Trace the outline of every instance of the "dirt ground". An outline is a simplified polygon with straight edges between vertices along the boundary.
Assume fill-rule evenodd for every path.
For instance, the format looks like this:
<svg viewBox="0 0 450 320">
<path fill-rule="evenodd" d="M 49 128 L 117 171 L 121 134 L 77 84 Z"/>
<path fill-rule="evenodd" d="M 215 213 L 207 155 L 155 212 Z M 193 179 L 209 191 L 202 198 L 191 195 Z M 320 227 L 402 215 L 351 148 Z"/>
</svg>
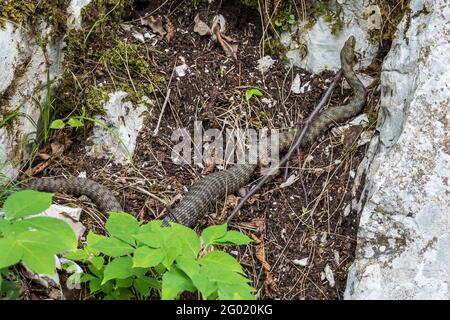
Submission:
<svg viewBox="0 0 450 320">
<path fill-rule="evenodd" d="M 335 73 L 329 71 L 315 76 L 300 68 L 287 68 L 278 56 L 273 56 L 277 63 L 263 76 L 256 68 L 257 60 L 261 58 L 261 18 L 257 10 L 242 5 L 240 1 L 222 1 L 221 7 L 203 1 L 198 8 L 168 5 L 159 6 L 162 2 L 154 1 L 148 5 L 142 1 L 128 23 L 145 32 L 138 18 L 150 13 L 154 16 L 167 15 L 175 29 L 174 38 L 169 42 L 160 39 L 155 46 L 148 42 L 153 71 L 165 79 L 171 90 L 167 107 L 162 115 L 160 129 L 156 138 L 152 134 L 158 121 L 167 90 L 163 85 L 154 97 L 156 106 L 145 121 L 145 126 L 139 136 L 134 159 L 135 168 L 116 165 L 106 160 L 95 160 L 83 154 L 83 139 L 78 135 L 72 135 L 73 144 L 43 172 L 43 176 L 77 176 L 81 172 L 86 172 L 87 176 L 109 187 L 125 206 L 125 210 L 145 220 L 163 217 L 195 181 L 216 168 L 175 165 L 171 159 L 171 149 L 174 144 L 170 139 L 173 129 L 184 127 L 193 130 L 194 121 L 202 121 L 203 128 L 291 128 L 305 119 L 328 87 Z M 283 175 L 278 175 L 262 188 L 233 220 L 230 226 L 240 230 L 254 239 L 255 243 L 228 250 L 242 263 L 252 280 L 260 299 L 342 299 L 348 270 L 354 258 L 359 217 L 350 207 L 351 201 L 359 192 L 352 193 L 353 177 L 367 147 L 355 145 L 361 135 L 374 128 L 356 126 L 340 134 L 326 133 L 308 149 L 303 150 L 289 162 L 289 176 L 295 174 L 298 179 L 291 185 L 282 188 Z M 238 40 L 237 61 L 225 56 L 223 49 L 209 38 L 193 32 L 194 18 L 197 14 L 206 22 L 218 13 L 222 14 L 228 23 L 226 34 Z M 57 196 L 61 202 L 74 203 L 84 208 L 83 222 L 92 230 L 100 233 L 105 219 L 86 199 L 72 199 L 66 196 Z M 218 204 L 198 226 L 199 230 L 209 225 L 223 222 L 236 204 L 238 194 Z M 330 100 L 329 105 L 345 103 L 351 96 L 351 90 L 344 89 L 341 81 Z M 296 74 L 301 75 L 301 83 L 310 82 L 310 89 L 301 94 L 294 94 L 289 90 Z M 377 112 L 378 93 L 370 89 L 365 113 Z M 182 63 L 182 56 L 189 68 L 184 77 L 171 77 L 174 66 Z M 244 92 L 252 86 L 260 88 L 264 95 L 245 102 Z M 139 43 L 129 31 L 121 30 L 117 31 L 130 42 Z M 24 296 L 31 299 L 41 294 L 30 287 Z M 254 182 L 247 186 L 247 190 L 258 181 L 260 175 L 256 173 Z M 83 288 L 77 295 L 84 298 L 88 295 Z M 266 98 L 277 103 L 271 106 L 261 99 Z"/>
</svg>

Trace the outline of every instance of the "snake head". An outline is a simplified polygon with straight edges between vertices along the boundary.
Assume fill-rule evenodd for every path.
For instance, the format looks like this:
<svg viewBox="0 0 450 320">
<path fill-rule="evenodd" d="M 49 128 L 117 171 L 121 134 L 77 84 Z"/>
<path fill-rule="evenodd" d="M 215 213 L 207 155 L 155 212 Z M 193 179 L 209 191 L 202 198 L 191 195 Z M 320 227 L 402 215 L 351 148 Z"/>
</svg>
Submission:
<svg viewBox="0 0 450 320">
<path fill-rule="evenodd" d="M 355 51 L 356 39 L 353 35 L 347 39 L 342 48 L 341 53 L 341 59 L 347 61 L 345 62 L 349 65 L 353 65 L 356 59 L 354 49 Z"/>
</svg>

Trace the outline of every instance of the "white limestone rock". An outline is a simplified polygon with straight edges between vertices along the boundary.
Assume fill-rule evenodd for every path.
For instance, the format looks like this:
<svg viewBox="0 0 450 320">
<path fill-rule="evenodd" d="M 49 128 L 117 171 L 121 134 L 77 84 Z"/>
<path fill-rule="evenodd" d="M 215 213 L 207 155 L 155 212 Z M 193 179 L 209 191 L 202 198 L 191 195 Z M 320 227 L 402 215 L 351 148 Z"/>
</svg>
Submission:
<svg viewBox="0 0 450 320">
<path fill-rule="evenodd" d="M 68 12 L 69 14 L 67 22 L 68 27 L 75 30 L 79 30 L 81 27 L 81 10 L 86 6 L 91 3 L 92 0 L 71 0 L 71 1 L 68 8 Z"/>
<path fill-rule="evenodd" d="M 16 177 L 22 162 L 28 158 L 28 142 L 34 139 L 38 120 L 40 115 L 39 104 L 44 105 L 46 101 L 47 89 L 47 69 L 49 65 L 49 73 L 52 90 L 63 73 L 62 64 L 64 57 L 62 50 L 65 44 L 62 39 L 52 39 L 50 35 L 53 28 L 42 21 L 36 26 L 20 26 L 8 21 L 3 28 L 0 28 L 0 96 L 4 99 L 0 100 L 0 115 L 15 113 L 19 115 L 13 119 L 13 125 L 0 128 L 0 182 Z M 80 23 L 82 8 L 91 2 L 91 0 L 72 0 L 67 8 L 68 14 L 68 29 L 77 28 Z M 46 44 L 45 50 L 48 56 L 49 64 L 46 61 L 43 50 L 40 46 L 37 37 L 37 31 Z M 0 118 L 0 122 L 4 119 Z"/>
<path fill-rule="evenodd" d="M 341 49 L 344 43 L 350 35 L 356 36 L 356 51 L 362 54 L 361 66 L 364 67 L 370 64 L 376 54 L 379 46 L 369 41 L 369 30 L 381 28 L 381 16 L 379 7 L 364 0 L 348 0 L 342 1 L 338 5 L 342 8 L 343 30 L 336 35 L 333 34 L 329 23 L 325 21 L 323 17 L 318 17 L 317 21 L 311 29 L 306 28 L 306 23 L 299 25 L 300 36 L 298 41 L 306 46 L 307 50 L 307 54 L 301 49 L 292 49 L 287 52 L 286 56 L 292 65 L 304 68 L 314 73 L 318 73 L 323 70 L 337 70 L 341 67 L 339 55 Z M 285 34 L 284 38 L 288 39 Z"/>
<path fill-rule="evenodd" d="M 357 184 L 365 174 L 366 183 L 357 207 L 362 215 L 358 232 L 356 258 L 348 276 L 345 299 L 450 299 L 450 84 L 450 7 L 447 0 L 426 1 L 422 0 L 411 0 L 411 11 L 400 24 L 391 49 L 383 65 L 381 80 L 381 108 L 379 118 L 379 133 L 372 141 L 366 158 L 358 169 Z M 425 7 L 429 13 L 423 13 Z"/>
<path fill-rule="evenodd" d="M 133 155 L 136 144 L 137 137 L 143 125 L 144 118 L 152 104 L 151 99 L 143 99 L 142 103 L 135 105 L 126 99 L 128 94 L 122 91 L 119 91 L 109 94 L 109 98 L 103 108 L 106 113 L 95 118 L 109 128 L 107 129 L 98 125 L 95 126 L 91 137 L 88 139 L 87 154 L 94 157 L 101 158 L 107 158 L 119 164 L 127 164 Z"/>
<path fill-rule="evenodd" d="M 12 178 L 17 175 L 21 162 L 27 157 L 28 151 L 26 147 L 29 140 L 34 138 L 40 111 L 38 103 L 45 104 L 47 89 L 47 65 L 43 51 L 38 42 L 35 33 L 30 33 L 24 28 L 17 28 L 14 24 L 7 22 L 4 28 L 0 30 L 0 70 L 2 70 L 2 77 L 0 77 L 0 95 L 5 99 L 0 102 L 0 114 L 5 114 L 17 112 L 17 116 L 13 121 L 13 125 L 0 128 L 0 183 L 3 178 Z M 63 42 L 59 40 L 47 42 L 46 49 L 50 65 L 50 80 L 53 86 L 62 73 L 62 64 L 63 56 L 62 52 Z M 38 27 L 44 40 L 49 36 L 52 28 L 43 22 Z"/>
</svg>

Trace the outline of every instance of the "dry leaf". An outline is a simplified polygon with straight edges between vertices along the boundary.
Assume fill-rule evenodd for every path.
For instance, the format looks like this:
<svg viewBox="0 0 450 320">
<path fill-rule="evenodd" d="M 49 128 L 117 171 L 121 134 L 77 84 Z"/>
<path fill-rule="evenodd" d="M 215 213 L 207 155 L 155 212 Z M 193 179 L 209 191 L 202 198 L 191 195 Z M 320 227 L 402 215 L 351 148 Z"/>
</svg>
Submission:
<svg viewBox="0 0 450 320">
<path fill-rule="evenodd" d="M 31 172 L 29 171 L 26 173 L 30 176 L 35 175 L 41 172 L 47 167 L 49 166 L 50 162 L 51 161 L 46 161 L 41 163 L 40 163 L 31 169 Z"/>
<path fill-rule="evenodd" d="M 240 201 L 240 197 L 238 197 L 232 194 L 231 194 L 227 196 L 226 201 L 226 207 L 229 208 L 235 208 L 239 202 Z"/>
<path fill-rule="evenodd" d="M 169 42 L 173 39 L 175 31 L 174 27 L 172 23 L 168 17 L 169 16 L 165 15 L 164 18 L 166 24 L 166 28 L 167 32 L 166 37 L 167 42 Z"/>
<path fill-rule="evenodd" d="M 224 40 L 220 32 L 220 28 L 218 24 L 214 27 L 213 32 L 216 36 L 217 40 L 228 57 L 232 57 L 237 60 L 237 54 L 236 56 L 237 50 L 237 44 L 232 44 L 234 45 L 229 44 L 226 40 Z"/>
<path fill-rule="evenodd" d="M 239 223 L 242 225 L 248 228 L 250 228 L 254 230 L 259 234 L 260 234 L 264 231 L 265 227 L 265 219 L 263 218 L 255 218 L 249 222 L 245 222 Z"/>
<path fill-rule="evenodd" d="M 271 291 L 276 291 L 276 285 L 270 272 L 271 267 L 269 263 L 267 262 L 265 254 L 265 250 L 263 236 L 259 238 L 253 234 L 250 234 L 251 238 L 255 241 L 256 247 L 256 251 L 255 253 L 256 257 L 261 263 L 263 267 L 265 274 L 265 279 L 264 284 L 269 294 L 270 294 Z"/>
<path fill-rule="evenodd" d="M 41 150 L 38 154 L 38 155 L 41 159 L 45 161 L 49 159 L 51 156 L 48 154 L 44 152 L 41 152 Z"/>
<path fill-rule="evenodd" d="M 162 36 L 163 36 L 167 33 L 166 32 L 163 27 L 163 24 L 161 18 L 155 18 L 152 16 L 148 16 L 150 17 L 141 18 L 141 24 L 145 26 L 149 26 L 155 34 L 156 32 Z"/>
<path fill-rule="evenodd" d="M 211 34 L 211 30 L 207 24 L 200 19 L 199 14 L 197 14 L 194 19 L 195 24 L 194 27 L 194 32 L 196 32 L 202 36 L 209 34 Z"/>
<path fill-rule="evenodd" d="M 65 145 L 62 144 L 58 142 L 52 142 L 50 145 L 52 152 L 52 157 L 56 157 L 62 155 L 65 149 Z"/>
</svg>

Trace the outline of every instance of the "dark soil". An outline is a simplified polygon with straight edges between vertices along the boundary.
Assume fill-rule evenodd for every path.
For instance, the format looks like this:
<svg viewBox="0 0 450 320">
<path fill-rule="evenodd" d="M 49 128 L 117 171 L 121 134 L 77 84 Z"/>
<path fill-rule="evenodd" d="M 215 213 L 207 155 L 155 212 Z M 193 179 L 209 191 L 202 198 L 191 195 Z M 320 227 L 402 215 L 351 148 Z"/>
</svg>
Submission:
<svg viewBox="0 0 450 320">
<path fill-rule="evenodd" d="M 298 68 L 287 68 L 277 55 L 272 57 L 278 61 L 264 76 L 256 69 L 257 60 L 261 58 L 261 17 L 255 9 L 243 6 L 240 1 L 223 1 L 220 9 L 205 1 L 197 8 L 180 5 L 166 5 L 153 12 L 159 5 L 159 1 L 141 2 L 129 23 L 144 31 L 138 18 L 150 12 L 154 15 L 168 15 L 175 28 L 175 36 L 169 43 L 161 38 L 153 48 L 148 42 L 154 71 L 170 83 L 171 93 L 157 136 L 153 135 L 167 90 L 163 86 L 155 96 L 156 104 L 139 137 L 134 159 L 136 170 L 112 164 L 106 160 L 95 160 L 83 155 L 83 139 L 76 140 L 63 156 L 46 169 L 44 176 L 71 175 L 75 176 L 84 171 L 91 178 L 108 186 L 125 206 L 125 210 L 145 220 L 161 218 L 188 187 L 213 168 L 175 165 L 171 159 L 171 149 L 175 143 L 170 140 L 173 129 L 184 127 L 193 130 L 194 121 L 202 121 L 203 127 L 225 129 L 230 127 L 253 128 L 263 127 L 285 129 L 302 123 L 326 90 L 334 73 L 329 71 L 316 76 Z M 353 175 L 365 152 L 366 145 L 356 147 L 355 143 L 365 129 L 358 127 L 336 136 L 328 132 L 308 149 L 302 150 L 300 155 L 292 158 L 289 164 L 289 175 L 298 174 L 301 167 L 301 178 L 288 187 L 281 188 L 282 175 L 277 176 L 261 189 L 235 218 L 231 225 L 255 239 L 256 243 L 229 250 L 245 267 L 258 291 L 258 298 L 295 299 L 342 299 L 349 267 L 354 259 L 358 218 L 353 210 L 344 215 L 344 210 L 358 194 L 352 194 Z M 203 37 L 193 32 L 194 18 L 197 12 L 206 23 L 218 12 L 227 20 L 227 34 L 238 40 L 237 62 L 225 55 L 221 47 L 207 36 Z M 229 197 L 227 201 L 219 203 L 201 223 L 198 228 L 222 222 L 236 204 L 234 198 Z M 87 227 L 101 233 L 103 217 L 83 199 L 77 199 L 75 204 L 82 205 L 86 212 L 84 221 Z M 295 74 L 300 74 L 302 84 L 310 81 L 311 90 L 297 96 L 289 91 Z M 351 95 L 351 91 L 342 89 L 340 84 L 331 98 L 330 105 L 344 103 Z M 186 76 L 170 80 L 174 66 L 182 63 L 182 56 L 189 67 Z M 263 97 L 252 98 L 248 104 L 244 98 L 245 90 L 254 86 L 263 90 Z M 378 101 L 377 94 L 371 92 L 366 110 L 373 111 Z M 334 286 L 326 279 L 324 270 L 329 268 L 334 276 Z M 276 101 L 276 105 L 269 107 L 261 98 Z M 293 262 L 304 258 L 308 260 L 305 267 Z M 128 41 L 138 43 L 130 34 L 124 33 Z M 152 195 L 142 193 L 142 189 L 148 190 Z"/>
</svg>

